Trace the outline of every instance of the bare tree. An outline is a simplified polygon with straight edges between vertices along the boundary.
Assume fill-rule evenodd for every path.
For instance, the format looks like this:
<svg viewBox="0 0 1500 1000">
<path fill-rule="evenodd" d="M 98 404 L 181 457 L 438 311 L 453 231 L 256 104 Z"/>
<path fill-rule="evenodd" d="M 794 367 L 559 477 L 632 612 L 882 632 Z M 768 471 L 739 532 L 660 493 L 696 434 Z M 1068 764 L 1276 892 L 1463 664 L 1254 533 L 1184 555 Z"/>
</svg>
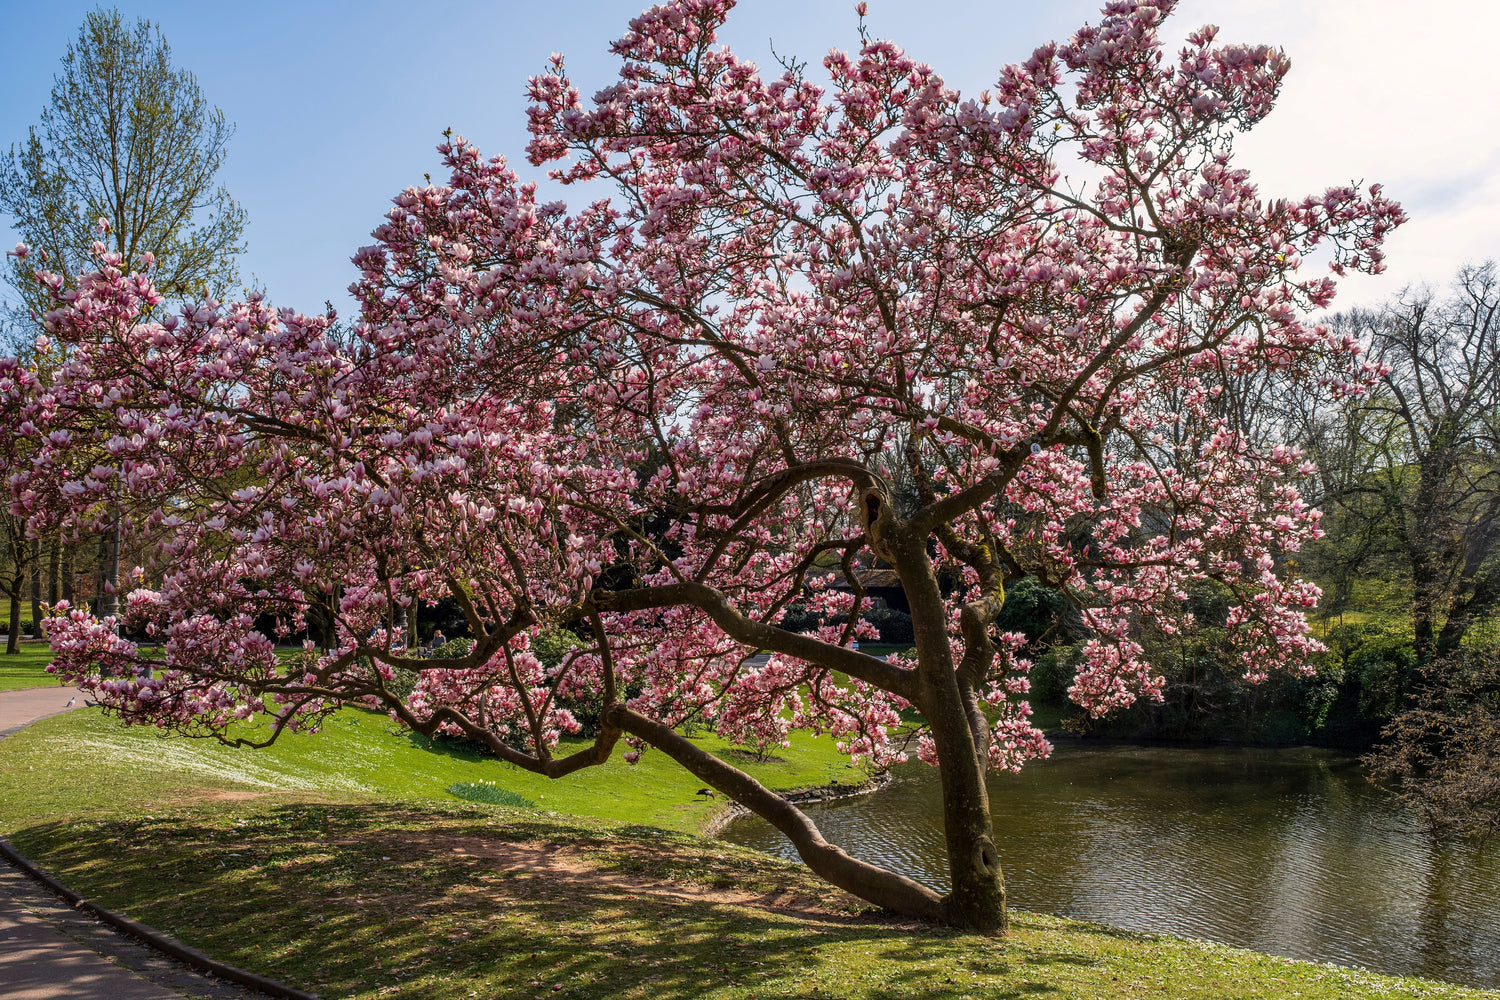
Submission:
<svg viewBox="0 0 1500 1000">
<path fill-rule="evenodd" d="M 1287 394 L 1284 405 L 1289 432 L 1316 460 L 1315 493 L 1324 507 L 1332 540 L 1318 551 L 1334 584 L 1334 606 L 1347 599 L 1349 582 L 1360 574 L 1386 568 L 1408 579 L 1413 591 L 1411 618 L 1418 656 L 1424 663 L 1449 656 L 1458 649 L 1467 631 L 1500 603 L 1500 343 L 1500 288 L 1494 264 L 1464 266 L 1445 297 L 1425 288 L 1407 290 L 1379 310 L 1358 310 L 1334 319 L 1334 325 L 1366 342 L 1371 360 L 1388 369 L 1370 394 L 1332 407 L 1314 390 Z"/>
<path fill-rule="evenodd" d="M 1484 842 L 1500 830 L 1500 701 L 1500 655 L 1494 651 L 1465 650 L 1428 666 L 1423 672 L 1423 681 L 1410 707 L 1394 717 L 1384 729 L 1382 746 L 1365 760 L 1373 778 L 1389 788 L 1416 811 L 1431 831 L 1468 837 Z"/>
</svg>

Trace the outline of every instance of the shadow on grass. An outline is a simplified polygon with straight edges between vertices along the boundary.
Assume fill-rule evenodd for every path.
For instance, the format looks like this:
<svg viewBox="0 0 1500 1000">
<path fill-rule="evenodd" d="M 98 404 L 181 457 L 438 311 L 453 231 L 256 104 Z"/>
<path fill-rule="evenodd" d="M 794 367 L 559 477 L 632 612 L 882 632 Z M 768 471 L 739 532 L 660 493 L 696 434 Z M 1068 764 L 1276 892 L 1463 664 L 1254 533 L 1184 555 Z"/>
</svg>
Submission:
<svg viewBox="0 0 1500 1000">
<path fill-rule="evenodd" d="M 799 868 L 749 851 L 652 829 L 546 819 L 520 812 L 380 803 L 354 806 L 286 805 L 161 813 L 128 819 L 37 825 L 14 834 L 15 845 L 76 889 L 215 955 L 331 997 L 363 996 L 452 997 L 797 997 L 937 1000 L 965 994 L 1018 998 L 1058 993 L 1046 983 L 1048 966 L 1081 961 L 1073 955 L 1028 953 L 1022 969 L 1011 961 L 1013 945 L 901 920 L 864 908 L 850 896 L 827 906 L 834 892 Z"/>
</svg>

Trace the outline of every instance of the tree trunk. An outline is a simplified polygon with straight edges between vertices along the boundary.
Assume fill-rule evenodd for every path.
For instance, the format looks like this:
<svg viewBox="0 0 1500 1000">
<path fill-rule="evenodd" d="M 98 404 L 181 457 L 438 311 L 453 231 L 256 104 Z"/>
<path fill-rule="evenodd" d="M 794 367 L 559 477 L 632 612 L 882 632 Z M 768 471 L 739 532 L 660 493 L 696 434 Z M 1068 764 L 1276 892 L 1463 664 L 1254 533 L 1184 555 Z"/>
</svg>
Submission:
<svg viewBox="0 0 1500 1000">
<path fill-rule="evenodd" d="M 95 616 L 101 620 L 116 615 L 118 611 L 119 543 L 118 525 L 113 523 L 100 540 L 100 549 L 97 568 L 96 602 Z"/>
<path fill-rule="evenodd" d="M 1449 600 L 1444 625 L 1437 637 L 1434 649 L 1434 659 L 1443 659 L 1457 652 L 1469 627 L 1475 622 L 1486 618 L 1500 601 L 1500 580 L 1494 572 L 1486 572 L 1486 566 L 1500 547 L 1500 501 L 1496 501 L 1466 532 L 1464 557 L 1456 583 L 1457 592 Z"/>
<path fill-rule="evenodd" d="M 76 603 L 77 591 L 77 542 L 63 543 L 60 539 L 59 543 L 63 550 L 61 561 L 60 578 L 61 599 L 72 606 Z"/>
<path fill-rule="evenodd" d="M 56 536 L 49 540 L 47 569 L 45 580 L 44 602 L 49 608 L 55 606 L 59 599 L 62 542 L 60 536 Z"/>
<path fill-rule="evenodd" d="M 979 747 L 952 657 L 945 604 L 923 539 L 898 537 L 891 540 L 894 561 L 910 603 L 918 661 L 921 710 L 936 744 L 943 801 L 945 839 L 950 871 L 950 893 L 943 899 L 946 922 L 982 933 L 1003 935 L 1009 930 L 1002 871 L 993 837 L 993 826 L 986 785 L 987 747 Z"/>
<path fill-rule="evenodd" d="M 1445 512 L 1440 499 L 1441 485 L 1449 469 L 1441 445 L 1433 444 L 1428 453 L 1419 459 L 1417 488 L 1412 500 L 1406 547 L 1414 588 L 1412 614 L 1415 650 L 1419 663 L 1426 664 L 1434 658 L 1438 616 L 1444 602 L 1446 587 L 1445 560 L 1442 551 L 1448 526 L 1443 516 Z"/>
<path fill-rule="evenodd" d="M 1415 650 L 1419 663 L 1425 664 L 1432 660 L 1435 646 L 1436 612 L 1440 597 L 1441 583 L 1428 561 L 1419 553 L 1414 553 L 1412 557 L 1413 595 L 1412 620 Z"/>
<path fill-rule="evenodd" d="M 1474 622 L 1483 618 L 1500 602 L 1500 590 L 1491 579 L 1485 578 L 1476 582 L 1467 598 L 1463 600 L 1455 599 L 1450 606 L 1444 626 L 1437 636 L 1433 650 L 1433 658 L 1439 660 L 1455 654 L 1461 646 L 1467 630 Z"/>
<path fill-rule="evenodd" d="M 18 571 L 13 578 L 9 590 L 9 628 L 7 638 L 7 654 L 17 654 L 19 650 L 19 641 L 21 629 L 21 621 L 22 593 L 24 578 Z"/>
<path fill-rule="evenodd" d="M 42 620 L 42 578 L 44 571 L 40 539 L 33 538 L 31 542 L 30 581 L 30 599 L 33 627 L 33 638 L 41 639 L 43 635 Z"/>
</svg>

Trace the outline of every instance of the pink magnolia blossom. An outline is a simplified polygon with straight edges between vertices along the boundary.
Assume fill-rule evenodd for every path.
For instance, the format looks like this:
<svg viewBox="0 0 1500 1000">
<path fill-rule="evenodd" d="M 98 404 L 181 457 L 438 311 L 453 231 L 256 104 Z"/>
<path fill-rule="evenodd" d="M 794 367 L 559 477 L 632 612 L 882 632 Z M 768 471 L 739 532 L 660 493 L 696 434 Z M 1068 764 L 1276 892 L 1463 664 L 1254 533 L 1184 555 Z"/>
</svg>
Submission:
<svg viewBox="0 0 1500 1000">
<path fill-rule="evenodd" d="M 1070 694 L 1094 714 L 1160 695 L 1163 681 L 1136 639 L 1139 621 L 1183 628 L 1185 587 L 1212 579 L 1235 595 L 1228 626 L 1250 678 L 1305 669 L 1314 587 L 1277 576 L 1277 559 L 1317 534 L 1317 518 L 1291 484 L 1301 457 L 1244 439 L 1226 419 L 1225 386 L 1254 373 L 1323 374 L 1338 391 L 1357 392 L 1371 378 L 1353 343 L 1301 318 L 1331 301 L 1335 282 L 1302 262 L 1379 271 L 1381 242 L 1403 215 L 1377 188 L 1338 187 L 1302 200 L 1266 199 L 1232 158 L 1230 138 L 1269 112 L 1288 64 L 1278 49 L 1218 44 L 1205 28 L 1172 57 L 1157 37 L 1169 0 L 1110 2 L 1100 21 L 1006 69 L 979 99 L 966 99 L 888 41 L 825 57 L 821 83 L 793 67 L 769 77 L 715 41 L 730 0 L 675 0 L 642 13 L 616 43 L 620 80 L 585 101 L 558 57 L 529 83 L 530 161 L 564 183 L 611 181 L 618 196 L 569 210 L 458 135 L 438 147 L 448 179 L 401 191 L 356 263 L 357 321 L 271 309 L 262 299 L 188 304 L 164 317 L 151 279 L 108 251 L 74 289 L 42 273 L 57 302 L 44 323 L 67 357 L 47 385 L 13 359 L 0 360 L 6 460 L 9 508 L 39 529 L 94 529 L 109 519 L 151 557 L 153 590 L 128 595 L 124 625 L 162 640 L 162 658 L 148 662 L 114 625 L 69 608 L 48 622 L 57 670 L 127 721 L 249 745 L 317 724 L 341 704 L 379 705 L 416 732 L 465 734 L 510 763 L 551 777 L 656 749 L 779 825 L 818 873 L 882 905 L 983 930 L 1003 929 L 1006 917 L 983 777 L 1051 751 L 1031 719 L 1024 640 L 994 627 L 1008 585 L 1027 575 L 1078 603 L 1090 632 Z M 839 852 L 792 805 L 673 730 L 691 721 L 753 746 L 784 746 L 794 728 L 832 735 L 846 752 L 881 767 L 915 754 L 944 770 L 946 828 L 955 889 L 948 897 Z M 828 585 L 877 563 L 895 571 L 912 603 L 917 648 L 896 658 L 856 651 L 869 599 Z M 448 660 L 416 657 L 402 629 L 411 602 L 452 601 L 467 621 L 473 650 Z M 561 627 L 583 643 L 549 667 L 531 643 Z M 841 621 L 801 635 L 779 627 L 792 603 Z M 584 704 L 598 710 L 593 740 L 563 743 Z M 312 634 L 298 655 L 278 659 L 273 641 Z M 1061 179 L 1062 161 L 1093 171 L 1086 189 Z"/>
</svg>

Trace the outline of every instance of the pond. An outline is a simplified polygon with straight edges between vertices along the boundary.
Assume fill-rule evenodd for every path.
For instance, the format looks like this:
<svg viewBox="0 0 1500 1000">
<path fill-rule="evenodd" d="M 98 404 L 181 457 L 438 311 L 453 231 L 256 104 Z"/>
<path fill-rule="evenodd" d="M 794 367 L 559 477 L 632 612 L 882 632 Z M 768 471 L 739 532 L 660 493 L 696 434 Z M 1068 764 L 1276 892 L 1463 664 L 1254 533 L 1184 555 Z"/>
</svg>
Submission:
<svg viewBox="0 0 1500 1000">
<path fill-rule="evenodd" d="M 1468 845 L 1436 845 L 1388 798 L 1366 782 L 1354 757 L 1316 749 L 1174 748 L 1064 743 L 1050 760 L 1029 764 L 1020 775 L 992 775 L 989 790 L 1010 905 L 1124 928 L 1211 940 L 1268 953 L 1489 987 L 1500 987 L 1500 845 L 1483 853 Z M 936 771 L 914 762 L 896 768 L 892 783 L 871 795 L 808 807 L 827 838 L 854 854 L 945 891 L 946 872 Z M 723 838 L 788 858 L 796 854 L 776 830 L 756 818 L 731 823 Z"/>
</svg>

